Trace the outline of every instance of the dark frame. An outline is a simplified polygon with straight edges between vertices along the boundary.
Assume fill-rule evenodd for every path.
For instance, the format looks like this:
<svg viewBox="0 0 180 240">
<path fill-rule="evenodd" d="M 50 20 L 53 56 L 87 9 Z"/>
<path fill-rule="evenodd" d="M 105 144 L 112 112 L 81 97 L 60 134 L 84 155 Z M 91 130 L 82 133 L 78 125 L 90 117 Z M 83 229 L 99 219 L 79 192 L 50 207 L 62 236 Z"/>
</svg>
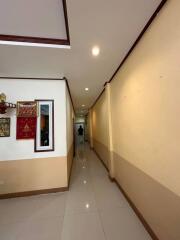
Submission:
<svg viewBox="0 0 180 240">
<path fill-rule="evenodd" d="M 8 120 L 8 122 L 7 122 L 9 126 L 9 134 L 5 136 L 1 136 L 0 134 L 0 137 L 10 137 L 10 132 L 11 124 L 11 120 L 12 119 L 8 118 L 2 117 L 4 118 L 0 118 L 0 123 L 1 125 L 1 120 Z"/>
<path fill-rule="evenodd" d="M 46 38 L 38 37 L 26 36 L 8 35 L 4 34 L 0 34 L 0 40 L 3 41 L 23 42 L 32 43 L 47 44 L 64 45 L 70 45 L 69 25 L 68 22 L 67 7 L 66 0 L 62 0 L 63 6 L 64 16 L 66 31 L 67 39 L 60 39 Z"/>
<path fill-rule="evenodd" d="M 51 149 L 43 150 L 38 150 L 37 147 L 37 136 L 35 137 L 34 144 L 34 152 L 48 152 L 53 151 L 55 150 L 54 137 L 54 100 L 50 99 L 35 99 L 36 103 L 37 102 L 39 108 L 39 102 L 51 102 L 52 104 L 52 147 Z M 36 127 L 36 135 L 37 133 L 37 125 Z"/>
</svg>

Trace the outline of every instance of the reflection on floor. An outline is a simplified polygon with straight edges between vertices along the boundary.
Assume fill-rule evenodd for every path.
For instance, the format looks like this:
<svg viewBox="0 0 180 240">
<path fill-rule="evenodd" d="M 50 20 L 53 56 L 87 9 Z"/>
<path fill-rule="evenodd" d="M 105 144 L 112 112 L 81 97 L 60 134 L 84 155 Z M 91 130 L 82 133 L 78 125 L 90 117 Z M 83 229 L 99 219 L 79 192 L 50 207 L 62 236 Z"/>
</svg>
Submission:
<svg viewBox="0 0 180 240">
<path fill-rule="evenodd" d="M 75 157 L 71 179 L 70 191 L 65 193 L 61 193 L 22 198 L 3 200 L 0 201 L 0 240 L 150 240 L 150 237 L 140 222 L 115 184 L 109 181 L 107 172 L 95 154 L 86 146 L 82 145 L 78 147 L 76 158 Z"/>
</svg>

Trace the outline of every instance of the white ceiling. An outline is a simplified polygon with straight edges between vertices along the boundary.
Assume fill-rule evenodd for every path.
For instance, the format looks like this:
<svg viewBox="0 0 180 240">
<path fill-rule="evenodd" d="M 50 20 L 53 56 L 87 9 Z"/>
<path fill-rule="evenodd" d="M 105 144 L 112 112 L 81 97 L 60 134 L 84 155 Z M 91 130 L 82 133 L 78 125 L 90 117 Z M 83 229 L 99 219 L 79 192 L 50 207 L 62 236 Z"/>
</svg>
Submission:
<svg viewBox="0 0 180 240">
<path fill-rule="evenodd" d="M 0 34 L 15 35 L 26 36 L 52 38 L 66 39 L 67 37 L 66 32 L 64 15 L 63 6 L 62 0 L 4 0 L 0 0 Z"/>
<path fill-rule="evenodd" d="M 79 0 L 67 0 L 67 5 L 69 24 L 71 45 L 71 49 L 58 49 L 33 47 L 15 46 L 0 45 L 0 76 L 23 77 L 43 77 L 58 78 L 64 76 L 68 79 L 75 107 L 80 109 L 82 104 L 86 104 L 86 108 L 90 107 L 102 90 L 104 83 L 109 80 L 128 51 L 161 1 L 157 0 L 93 0 L 89 1 Z M 99 45 L 101 51 L 99 56 L 96 58 L 91 55 L 91 48 L 95 45 Z M 89 87 L 89 92 L 85 92 L 84 87 Z"/>
</svg>

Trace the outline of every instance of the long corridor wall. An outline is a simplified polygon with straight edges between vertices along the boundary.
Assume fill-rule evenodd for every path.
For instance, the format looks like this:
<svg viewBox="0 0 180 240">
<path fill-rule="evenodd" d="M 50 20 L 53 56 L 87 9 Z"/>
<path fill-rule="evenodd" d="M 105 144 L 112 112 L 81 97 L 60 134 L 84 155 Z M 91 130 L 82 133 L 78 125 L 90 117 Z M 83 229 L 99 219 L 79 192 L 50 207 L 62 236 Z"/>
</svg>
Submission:
<svg viewBox="0 0 180 240">
<path fill-rule="evenodd" d="M 180 220 L 180 148 L 180 96 L 179 92 L 180 86 L 179 54 L 180 50 L 180 1 L 176 0 L 167 1 L 167 2 L 141 39 L 136 47 L 110 83 L 110 95 L 111 111 L 110 111 L 112 123 L 112 153 L 113 173 L 114 177 L 143 216 L 156 235 L 161 240 L 180 240 L 180 230 L 179 226 Z M 97 119 L 97 125 L 103 127 L 102 132 L 108 131 L 101 121 L 106 117 L 101 115 L 101 110 L 97 109 L 100 115 Z M 95 126 L 93 126 L 93 133 L 95 130 Z M 105 104 L 105 98 L 104 101 L 101 105 Z M 99 104 L 100 99 L 95 106 Z"/>
<path fill-rule="evenodd" d="M 67 138 L 66 136 L 67 142 L 67 171 L 68 181 L 69 179 L 71 174 L 71 170 L 73 162 L 74 152 L 75 151 L 74 146 L 75 143 L 73 142 L 75 141 L 74 136 L 74 120 L 75 118 L 74 111 L 70 96 L 68 89 L 66 87 L 66 118 Z"/>
<path fill-rule="evenodd" d="M 109 154 L 108 143 L 109 136 L 108 133 L 108 118 L 107 99 L 105 91 L 101 96 L 98 101 L 94 106 L 91 113 L 92 115 L 92 129 L 93 147 L 98 156 L 101 158 L 107 168 L 109 168 L 108 163 Z"/>
<path fill-rule="evenodd" d="M 0 137 L 0 199 L 9 197 L 30 195 L 50 192 L 63 191 L 68 188 L 70 171 L 73 155 L 73 123 L 72 119 L 73 115 L 73 110 L 71 100 L 68 92 L 67 85 L 65 80 L 37 79 L 4 79 L 0 78 L 0 92 L 4 92 L 7 96 L 7 101 L 14 103 L 18 101 L 32 101 L 36 99 L 54 99 L 54 142 L 55 147 L 54 151 L 42 152 L 34 152 L 34 139 L 26 140 L 16 140 L 16 120 L 17 118 L 15 110 L 8 110 L 6 114 L 0 114 L 0 117 L 7 117 L 11 119 L 10 133 L 10 137 Z"/>
</svg>

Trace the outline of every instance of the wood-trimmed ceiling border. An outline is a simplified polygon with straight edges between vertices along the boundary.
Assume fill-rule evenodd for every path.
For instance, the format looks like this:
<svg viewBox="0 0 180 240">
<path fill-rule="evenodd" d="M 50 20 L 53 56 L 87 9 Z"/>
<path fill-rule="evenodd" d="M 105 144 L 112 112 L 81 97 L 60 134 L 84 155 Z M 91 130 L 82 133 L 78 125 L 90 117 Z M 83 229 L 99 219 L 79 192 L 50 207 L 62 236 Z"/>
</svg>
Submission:
<svg viewBox="0 0 180 240">
<path fill-rule="evenodd" d="M 62 0 L 63 5 L 63 9 L 65 22 L 66 33 L 67 39 L 63 39 L 45 38 L 40 37 L 24 36 L 12 35 L 0 34 L 0 41 L 18 42 L 36 43 L 39 44 L 48 44 L 61 45 L 65 45 L 69 46 L 70 44 L 70 38 L 69 29 L 68 18 L 67 7 L 66 0 Z"/>
</svg>

